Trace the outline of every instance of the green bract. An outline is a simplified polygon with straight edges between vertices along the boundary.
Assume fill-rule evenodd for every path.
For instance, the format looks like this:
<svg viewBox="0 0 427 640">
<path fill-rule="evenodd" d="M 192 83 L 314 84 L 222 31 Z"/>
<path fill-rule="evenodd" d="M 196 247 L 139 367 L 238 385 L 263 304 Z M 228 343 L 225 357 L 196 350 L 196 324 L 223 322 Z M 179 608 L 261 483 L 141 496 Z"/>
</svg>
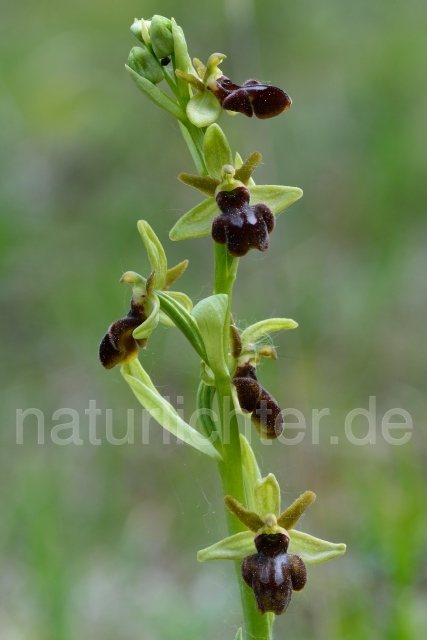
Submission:
<svg viewBox="0 0 427 640">
<path fill-rule="evenodd" d="M 208 129 L 205 136 L 204 145 L 206 163 L 210 175 L 206 178 L 181 173 L 180 179 L 185 183 L 211 196 L 183 215 L 175 224 L 170 232 L 170 238 L 175 241 L 201 237 L 211 234 L 213 218 L 220 212 L 215 199 L 215 194 L 218 189 L 225 188 L 228 182 L 224 167 L 232 166 L 232 155 L 226 138 L 219 125 L 213 124 Z M 302 196 L 302 190 L 296 187 L 273 185 L 255 185 L 250 175 L 260 160 L 260 154 L 253 154 L 248 161 L 242 165 L 240 155 L 234 166 L 234 180 L 241 183 L 249 188 L 251 205 L 263 203 L 276 215 L 292 204 Z"/>
<path fill-rule="evenodd" d="M 176 437 L 205 454 L 217 460 L 221 460 L 221 456 L 210 441 L 203 436 L 184 421 L 178 414 L 172 405 L 163 398 L 152 383 L 151 379 L 145 371 L 138 360 L 134 360 L 126 364 L 121 367 L 121 373 L 131 388 L 140 403 L 157 422 Z"/>
</svg>

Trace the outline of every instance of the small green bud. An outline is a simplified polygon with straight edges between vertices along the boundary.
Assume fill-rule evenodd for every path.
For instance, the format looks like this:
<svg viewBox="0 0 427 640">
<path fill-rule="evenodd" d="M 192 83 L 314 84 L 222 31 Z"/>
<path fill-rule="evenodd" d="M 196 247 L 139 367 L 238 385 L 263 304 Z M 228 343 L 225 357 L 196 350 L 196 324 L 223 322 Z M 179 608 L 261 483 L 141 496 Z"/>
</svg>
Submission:
<svg viewBox="0 0 427 640">
<path fill-rule="evenodd" d="M 144 44 L 149 44 L 150 40 L 149 33 L 150 26 L 150 22 L 143 19 L 139 19 L 135 18 L 133 23 L 130 28 L 130 29 L 133 34 L 138 40 Z"/>
<path fill-rule="evenodd" d="M 159 84 L 164 78 L 162 69 L 158 62 L 148 50 L 140 47 L 133 47 L 129 53 L 128 62 L 128 66 L 140 76 L 146 79 L 153 84 Z"/>
<path fill-rule="evenodd" d="M 174 50 L 174 45 L 172 31 L 172 24 L 170 20 L 160 15 L 154 15 L 151 21 L 150 34 L 151 43 L 155 54 L 159 60 L 170 56 Z"/>
</svg>

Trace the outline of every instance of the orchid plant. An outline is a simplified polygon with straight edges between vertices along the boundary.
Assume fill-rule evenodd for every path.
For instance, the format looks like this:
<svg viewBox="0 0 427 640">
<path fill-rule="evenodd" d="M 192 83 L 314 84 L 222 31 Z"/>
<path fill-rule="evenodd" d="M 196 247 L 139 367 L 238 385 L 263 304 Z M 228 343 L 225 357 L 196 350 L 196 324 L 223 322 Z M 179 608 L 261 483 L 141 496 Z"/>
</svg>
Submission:
<svg viewBox="0 0 427 640">
<path fill-rule="evenodd" d="M 228 536 L 198 553 L 198 561 L 232 560 L 236 565 L 242 603 L 244 624 L 237 632 L 236 639 L 272 640 L 274 616 L 283 614 L 289 606 L 293 591 L 302 591 L 307 579 L 306 565 L 321 563 L 344 554 L 345 545 L 328 542 L 294 529 L 298 520 L 316 496 L 308 490 L 282 513 L 280 503 L 280 489 L 273 473 L 262 477 L 255 455 L 247 439 L 240 433 L 235 411 L 249 415 L 260 437 L 275 440 L 286 427 L 279 404 L 257 380 L 257 367 L 263 357 L 276 358 L 276 351 L 266 339 L 272 332 L 297 328 L 297 323 L 288 318 L 271 318 L 260 321 L 242 331 L 236 326 L 231 311 L 232 296 L 239 260 L 252 249 L 266 252 L 276 221 L 275 217 L 303 195 L 298 187 L 254 184 L 253 174 L 262 157 L 256 150 L 245 161 L 237 152 L 233 154 L 226 137 L 217 122 L 223 111 L 263 119 L 277 116 L 291 107 L 291 99 L 283 90 L 251 79 L 239 86 L 225 76 L 219 68 L 227 56 L 213 53 L 205 66 L 198 58 L 190 59 L 183 31 L 174 20 L 156 15 L 150 20 L 136 19 L 130 30 L 141 43 L 131 50 L 126 68 L 138 88 L 146 98 L 177 120 L 195 163 L 197 174 L 180 173 L 179 180 L 206 196 L 199 204 L 177 220 L 170 231 L 170 239 L 176 241 L 211 235 L 214 242 L 214 292 L 194 306 L 188 295 L 170 289 L 188 266 L 188 260 L 168 269 L 165 251 L 149 222 L 142 220 L 137 224 L 150 262 L 150 271 L 145 277 L 134 271 L 127 271 L 119 280 L 133 286 L 129 314 L 111 324 L 100 345 L 99 357 L 106 370 L 118 365 L 124 378 L 140 403 L 161 426 L 217 464 L 227 512 Z M 159 322 L 181 331 L 201 359 L 197 428 L 191 427 L 161 395 L 138 358 Z M 219 421 L 213 419 L 214 400 L 219 411 Z"/>
</svg>

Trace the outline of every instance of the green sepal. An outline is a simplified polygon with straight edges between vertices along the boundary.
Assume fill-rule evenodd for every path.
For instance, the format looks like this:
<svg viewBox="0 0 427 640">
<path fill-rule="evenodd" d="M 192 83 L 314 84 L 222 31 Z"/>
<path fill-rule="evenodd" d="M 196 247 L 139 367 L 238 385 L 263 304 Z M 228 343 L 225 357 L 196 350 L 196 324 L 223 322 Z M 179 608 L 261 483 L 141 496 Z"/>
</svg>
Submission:
<svg viewBox="0 0 427 640">
<path fill-rule="evenodd" d="M 198 552 L 197 556 L 198 562 L 204 562 L 212 560 L 228 560 L 241 561 L 249 555 L 256 553 L 254 541 L 254 535 L 249 531 L 245 531 L 226 538 Z"/>
<path fill-rule="evenodd" d="M 242 628 L 239 628 L 236 634 L 235 639 L 236 640 L 243 640 L 243 632 Z"/>
<path fill-rule="evenodd" d="M 250 326 L 241 333 L 242 346 L 255 343 L 263 337 L 273 332 L 288 330 L 297 328 L 298 324 L 294 321 L 290 319 L 276 318 L 272 318 L 270 319 L 262 320 Z"/>
<path fill-rule="evenodd" d="M 175 266 L 167 269 L 166 274 L 165 284 L 164 285 L 163 290 L 167 290 L 174 282 L 180 278 L 186 269 L 188 265 L 189 261 L 185 260 Z"/>
<path fill-rule="evenodd" d="M 316 499 L 316 495 L 311 491 L 307 491 L 300 496 L 279 516 L 277 524 L 287 530 L 293 529 L 305 511 Z"/>
<path fill-rule="evenodd" d="M 254 185 L 256 186 L 250 187 L 251 205 L 262 203 L 268 206 L 275 215 L 276 215 L 302 197 L 303 193 L 301 189 L 294 187 L 274 185 Z"/>
<path fill-rule="evenodd" d="M 290 540 L 289 552 L 298 555 L 306 564 L 319 564 L 336 558 L 344 554 L 346 550 L 346 545 L 342 543 L 333 543 L 316 538 L 308 534 L 293 529 L 289 534 Z"/>
<path fill-rule="evenodd" d="M 172 27 L 172 32 L 174 44 L 174 67 L 185 73 L 195 73 L 188 53 L 187 45 L 184 33 L 181 27 L 176 22 L 174 18 L 171 19 Z M 181 94 L 186 100 L 191 96 L 190 86 L 185 82 L 178 78 L 177 81 L 178 87 Z"/>
<path fill-rule="evenodd" d="M 190 85 L 193 89 L 199 93 L 205 93 L 205 86 L 202 81 L 192 74 L 185 73 L 179 69 L 175 69 L 175 75 L 181 80 L 185 82 Z"/>
<path fill-rule="evenodd" d="M 164 78 L 163 69 L 156 59 L 147 48 L 136 47 L 131 48 L 128 58 L 128 66 L 141 77 L 156 85 L 160 83 Z"/>
<path fill-rule="evenodd" d="M 277 517 L 280 513 L 280 507 L 281 501 L 280 488 L 276 478 L 271 472 L 269 475 L 256 482 L 255 485 L 254 490 L 257 507 L 256 511 L 263 520 L 267 514 L 272 514 Z"/>
<path fill-rule="evenodd" d="M 151 21 L 150 30 L 150 36 L 152 47 L 157 58 L 160 59 L 170 56 L 174 50 L 174 41 L 172 33 L 172 26 L 171 21 L 163 16 L 158 15 L 154 15 Z"/>
<path fill-rule="evenodd" d="M 224 500 L 225 504 L 229 511 L 235 515 L 249 530 L 255 533 L 265 525 L 264 521 L 260 518 L 258 514 L 253 511 L 248 510 L 239 502 L 233 497 L 229 495 L 225 495 Z"/>
<path fill-rule="evenodd" d="M 248 508 L 252 511 L 256 511 L 257 507 L 255 496 L 254 488 L 257 481 L 261 480 L 262 476 L 253 451 L 248 441 L 243 434 L 240 434 L 241 455 L 244 484 Z"/>
<path fill-rule="evenodd" d="M 202 300 L 193 308 L 192 313 L 197 322 L 198 327 L 204 343 L 207 356 L 207 363 L 213 371 L 216 378 L 221 378 L 228 377 L 229 373 L 227 365 L 225 361 L 223 349 L 219 345 L 223 345 L 223 339 L 225 327 L 227 320 L 228 298 L 227 294 L 216 294 Z"/>
<path fill-rule="evenodd" d="M 221 128 L 217 124 L 213 124 L 207 129 L 204 140 L 204 152 L 209 173 L 211 177 L 222 181 L 222 167 L 225 165 L 232 165 L 233 163 L 230 147 L 226 137 Z"/>
<path fill-rule="evenodd" d="M 152 307 L 146 320 L 133 331 L 132 336 L 137 340 L 148 338 L 158 325 L 160 317 L 160 302 L 157 295 L 153 294 L 148 300 L 146 304 L 146 308 Z"/>
<path fill-rule="evenodd" d="M 181 173 L 177 176 L 179 180 L 186 185 L 197 189 L 209 197 L 214 197 L 216 188 L 221 183 L 217 180 L 208 176 L 199 176 L 185 173 Z"/>
<path fill-rule="evenodd" d="M 196 238 L 206 236 L 211 234 L 212 222 L 214 217 L 220 213 L 216 202 L 214 198 L 207 198 L 195 207 L 183 215 L 174 225 L 169 234 L 170 239 L 174 241 Z"/>
<path fill-rule="evenodd" d="M 137 226 L 147 252 L 152 269 L 155 273 L 154 288 L 157 289 L 163 289 L 166 283 L 167 261 L 164 249 L 157 236 L 149 224 L 143 220 L 139 220 Z"/>
<path fill-rule="evenodd" d="M 187 116 L 191 123 L 200 128 L 208 127 L 217 121 L 221 114 L 222 110 L 221 106 L 212 92 L 206 90 L 201 93 L 197 93 L 191 97 L 187 105 L 186 110 Z"/>
<path fill-rule="evenodd" d="M 157 106 L 163 109 L 182 122 L 186 122 L 186 115 L 174 100 L 172 99 L 165 93 L 145 78 L 142 77 L 127 65 L 124 65 L 137 86 L 142 93 Z"/>
<path fill-rule="evenodd" d="M 175 324 L 185 336 L 198 354 L 204 361 L 207 361 L 207 357 L 203 339 L 195 319 L 181 304 L 170 295 L 170 292 L 159 292 L 158 290 L 157 294 L 160 301 L 161 309 Z"/>
<path fill-rule="evenodd" d="M 140 364 L 135 366 L 135 360 L 127 364 L 121 366 L 121 372 L 124 378 L 131 388 L 140 403 L 159 424 L 179 439 L 205 454 L 217 460 L 221 460 L 221 455 L 209 441 L 184 421 L 178 414 L 172 405 L 165 400 L 158 392 L 155 388 L 151 380 Z"/>
<path fill-rule="evenodd" d="M 250 185 L 251 176 L 261 161 L 262 157 L 261 153 L 257 152 L 253 152 L 249 157 L 236 171 L 235 175 L 235 179 L 241 181 L 246 185 Z"/>
<path fill-rule="evenodd" d="M 185 294 L 181 292 L 169 291 L 168 295 L 180 304 L 184 308 L 189 312 L 192 310 L 193 306 L 192 300 Z M 175 324 L 164 312 L 160 311 L 160 321 L 167 326 L 171 327 L 175 327 Z"/>
</svg>

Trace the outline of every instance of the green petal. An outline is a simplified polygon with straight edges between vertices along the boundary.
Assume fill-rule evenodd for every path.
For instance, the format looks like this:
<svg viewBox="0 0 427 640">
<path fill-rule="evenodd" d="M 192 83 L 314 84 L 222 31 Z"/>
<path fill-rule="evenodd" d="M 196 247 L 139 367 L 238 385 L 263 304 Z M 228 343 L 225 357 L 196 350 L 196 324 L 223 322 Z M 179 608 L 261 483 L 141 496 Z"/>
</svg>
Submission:
<svg viewBox="0 0 427 640">
<path fill-rule="evenodd" d="M 258 514 L 252 511 L 247 510 L 244 506 L 233 497 L 229 495 L 225 495 L 224 500 L 225 504 L 229 511 L 235 515 L 249 530 L 255 533 L 264 526 L 264 521 L 260 518 Z"/>
<path fill-rule="evenodd" d="M 226 137 L 221 128 L 217 124 L 213 124 L 207 129 L 204 140 L 204 151 L 208 170 L 211 177 L 222 181 L 222 167 L 225 165 L 231 165 L 233 164 L 231 151 Z"/>
<path fill-rule="evenodd" d="M 254 488 L 257 481 L 261 480 L 262 476 L 253 451 L 247 439 L 240 433 L 240 438 L 243 476 L 247 501 L 249 510 L 253 511 L 257 511 Z"/>
<path fill-rule="evenodd" d="M 289 530 L 293 529 L 305 511 L 316 499 L 316 495 L 312 491 L 307 491 L 300 496 L 282 513 L 278 519 L 278 525 L 289 531 Z"/>
<path fill-rule="evenodd" d="M 346 544 L 336 544 L 319 539 L 307 534 L 293 529 L 289 532 L 290 540 L 289 552 L 300 556 L 305 563 L 310 564 L 319 564 L 331 560 L 340 556 L 346 552 Z"/>
<path fill-rule="evenodd" d="M 250 184 L 251 176 L 261 161 L 263 156 L 258 152 L 253 152 L 249 157 L 237 170 L 235 174 L 235 179 L 241 181 L 246 185 Z"/>
<path fill-rule="evenodd" d="M 216 180 L 208 176 L 198 176 L 190 174 L 182 173 L 178 175 L 178 179 L 185 184 L 199 190 L 207 196 L 210 197 L 214 197 L 216 188 L 220 184 L 219 180 Z"/>
<path fill-rule="evenodd" d="M 175 241 L 196 238 L 206 236 L 211 234 L 212 223 L 213 219 L 219 212 L 217 204 L 214 198 L 208 198 L 198 205 L 186 213 L 179 219 L 171 230 L 169 236 L 171 240 Z"/>
<path fill-rule="evenodd" d="M 203 562 L 213 560 L 228 560 L 241 561 L 247 556 L 256 553 L 253 534 L 248 531 L 239 533 L 224 539 L 198 552 L 197 556 L 198 562 Z"/>
<path fill-rule="evenodd" d="M 234 165 L 237 171 L 239 169 L 244 165 L 243 160 L 239 153 L 237 152 L 236 151 Z M 252 177 L 251 177 L 246 185 L 251 187 L 255 185 L 255 182 Z M 235 111 L 233 115 L 239 115 Z"/>
<path fill-rule="evenodd" d="M 140 220 L 137 225 L 140 234 L 144 243 L 149 259 L 151 265 L 151 269 L 155 272 L 154 289 L 161 289 L 166 285 L 167 261 L 164 249 L 158 238 L 148 222 Z"/>
<path fill-rule="evenodd" d="M 278 318 L 271 318 L 256 323 L 250 326 L 242 332 L 241 337 L 243 346 L 256 342 L 261 338 L 274 332 L 297 328 L 298 324 L 294 321 L 290 319 Z"/>
<path fill-rule="evenodd" d="M 137 340 L 147 338 L 154 331 L 157 326 L 159 322 L 160 301 L 154 293 L 149 299 L 149 303 L 152 308 L 150 313 L 147 319 L 133 331 L 133 337 Z"/>
<path fill-rule="evenodd" d="M 225 326 L 228 322 L 227 316 L 228 302 L 228 296 L 224 294 L 216 294 L 202 300 L 193 309 L 192 314 L 195 318 L 201 334 L 205 347 L 209 365 L 217 378 L 228 377 L 229 373 L 222 348 Z"/>
<path fill-rule="evenodd" d="M 125 65 L 128 72 L 141 92 L 150 100 L 159 107 L 163 109 L 182 122 L 186 122 L 186 114 L 181 109 L 176 102 L 161 90 L 145 78 L 144 78 L 139 75 L 132 69 L 129 66 Z"/>
<path fill-rule="evenodd" d="M 257 481 L 254 488 L 257 507 L 257 512 L 263 520 L 267 514 L 273 514 L 277 517 L 280 513 L 280 501 L 281 503 L 280 488 L 275 476 L 271 473 L 263 479 Z"/>
<path fill-rule="evenodd" d="M 172 291 L 168 291 L 168 296 L 175 300 L 183 307 L 189 312 L 193 309 L 193 304 L 190 298 L 186 294 L 179 292 Z M 160 315 L 160 321 L 167 326 L 172 327 L 176 326 L 174 322 L 163 312 L 161 310 Z"/>
<path fill-rule="evenodd" d="M 140 403 L 157 422 L 167 430 L 181 440 L 205 454 L 215 459 L 221 459 L 220 455 L 212 444 L 198 432 L 180 418 L 173 406 L 162 397 L 155 388 L 151 380 L 147 383 L 148 374 L 141 367 L 132 369 L 127 365 L 121 366 L 121 372 L 126 381 L 129 385 Z M 143 376 L 139 376 L 141 368 L 143 372 Z"/>
<path fill-rule="evenodd" d="M 265 203 L 271 210 L 276 215 L 302 197 L 303 193 L 301 189 L 294 187 L 270 185 L 257 185 L 250 188 L 251 200 L 250 199 L 251 204 Z"/>
<path fill-rule="evenodd" d="M 189 260 L 184 260 L 175 266 L 168 269 L 166 273 L 166 280 L 163 289 L 166 290 L 179 278 L 180 278 L 186 269 L 188 265 Z"/>
<path fill-rule="evenodd" d="M 218 101 L 211 91 L 206 90 L 202 93 L 198 93 L 192 96 L 187 105 L 186 110 L 188 118 L 192 124 L 199 128 L 207 127 L 217 121 L 221 114 L 222 109 Z"/>
</svg>

